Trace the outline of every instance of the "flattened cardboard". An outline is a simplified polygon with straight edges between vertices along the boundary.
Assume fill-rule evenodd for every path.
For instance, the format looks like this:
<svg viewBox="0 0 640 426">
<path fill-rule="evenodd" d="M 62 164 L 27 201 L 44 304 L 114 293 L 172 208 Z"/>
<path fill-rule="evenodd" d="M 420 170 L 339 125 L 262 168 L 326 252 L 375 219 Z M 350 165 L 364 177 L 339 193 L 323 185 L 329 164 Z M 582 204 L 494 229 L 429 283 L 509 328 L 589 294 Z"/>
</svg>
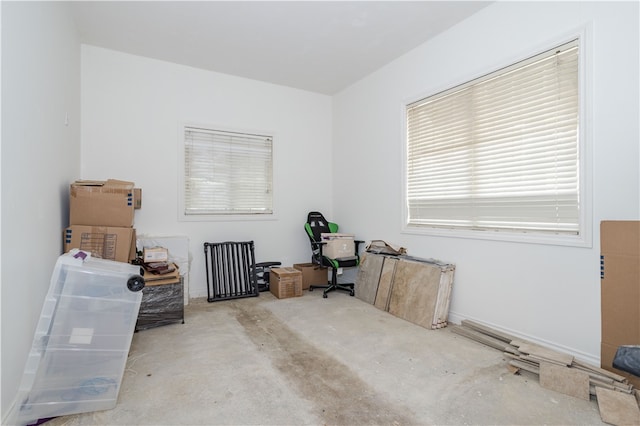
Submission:
<svg viewBox="0 0 640 426">
<path fill-rule="evenodd" d="M 600 225 L 601 243 L 601 337 L 601 367 L 608 370 L 627 377 L 632 384 L 640 387 L 640 377 L 613 368 L 612 364 L 617 348 L 623 345 L 640 345 L 640 221 L 602 221 Z"/>
</svg>

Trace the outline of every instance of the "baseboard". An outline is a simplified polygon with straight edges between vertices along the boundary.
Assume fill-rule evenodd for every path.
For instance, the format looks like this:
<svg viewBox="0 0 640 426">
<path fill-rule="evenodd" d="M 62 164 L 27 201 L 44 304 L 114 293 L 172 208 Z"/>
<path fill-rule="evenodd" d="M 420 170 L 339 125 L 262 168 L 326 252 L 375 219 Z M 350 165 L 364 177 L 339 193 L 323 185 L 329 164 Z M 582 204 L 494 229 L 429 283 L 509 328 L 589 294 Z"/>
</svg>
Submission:
<svg viewBox="0 0 640 426">
<path fill-rule="evenodd" d="M 484 321 L 480 319 L 462 315 L 452 311 L 449 311 L 448 322 L 454 324 L 461 324 L 461 321 L 465 319 L 471 320 L 481 324 L 503 332 L 539 345 L 556 351 L 574 356 L 578 360 L 600 368 L 600 355 L 596 356 L 562 345 L 522 333 L 512 329 L 506 328 Z"/>
</svg>

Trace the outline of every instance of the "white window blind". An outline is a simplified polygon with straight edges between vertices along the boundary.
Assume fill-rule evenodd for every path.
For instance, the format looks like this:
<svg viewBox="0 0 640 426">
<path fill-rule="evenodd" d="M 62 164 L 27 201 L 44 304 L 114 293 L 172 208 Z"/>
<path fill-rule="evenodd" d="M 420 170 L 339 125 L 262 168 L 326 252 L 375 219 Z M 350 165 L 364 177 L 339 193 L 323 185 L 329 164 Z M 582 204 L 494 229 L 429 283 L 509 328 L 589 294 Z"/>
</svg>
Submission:
<svg viewBox="0 0 640 426">
<path fill-rule="evenodd" d="M 246 134 L 191 127 L 185 127 L 184 134 L 185 166 L 184 195 L 185 215 L 227 215 L 272 214 L 272 140 L 270 136 Z"/>
<path fill-rule="evenodd" d="M 459 229 L 538 232 L 579 235 L 580 213 L 578 128 L 579 124 L 578 47 L 576 40 L 517 64 L 407 106 L 407 167 L 406 196 L 409 226 L 441 227 Z"/>
</svg>

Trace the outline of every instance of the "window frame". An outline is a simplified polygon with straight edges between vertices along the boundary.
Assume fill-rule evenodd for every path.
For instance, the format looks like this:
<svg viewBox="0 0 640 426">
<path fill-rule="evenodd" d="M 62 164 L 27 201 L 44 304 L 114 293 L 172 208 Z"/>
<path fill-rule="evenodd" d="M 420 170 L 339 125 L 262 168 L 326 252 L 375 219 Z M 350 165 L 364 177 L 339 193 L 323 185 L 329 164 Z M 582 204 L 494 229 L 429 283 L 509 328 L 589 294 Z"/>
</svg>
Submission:
<svg viewBox="0 0 640 426">
<path fill-rule="evenodd" d="M 404 100 L 401 104 L 402 158 L 402 202 L 401 233 L 442 237 L 462 238 L 525 243 L 581 247 L 592 247 L 592 191 L 591 114 L 590 102 L 592 89 L 591 74 L 592 63 L 589 39 L 591 31 L 589 25 L 578 30 L 527 49 L 511 56 L 501 63 L 486 66 L 483 71 L 460 77 L 453 81 L 449 81 L 428 91 Z M 497 231 L 486 229 L 462 229 L 409 225 L 408 192 L 407 184 L 409 172 L 408 168 L 407 111 L 408 106 L 423 99 L 433 96 L 511 66 L 564 44 L 576 39 L 579 51 L 578 60 L 578 90 L 579 96 L 578 107 L 579 115 L 578 144 L 578 174 L 580 201 L 579 224 L 579 235 L 567 235 L 527 231 Z"/>
<path fill-rule="evenodd" d="M 276 146 L 275 142 L 277 137 L 276 132 L 265 130 L 257 130 L 242 128 L 236 128 L 214 124 L 206 124 L 187 121 L 179 122 L 178 129 L 178 151 L 177 155 L 178 165 L 178 202 L 177 204 L 178 222 L 223 222 L 246 221 L 270 221 L 277 220 L 276 173 Z M 263 135 L 271 137 L 272 141 L 271 153 L 272 157 L 272 213 L 267 213 L 223 214 L 186 214 L 185 185 L 186 181 L 185 170 L 185 151 L 186 145 L 185 130 L 188 128 L 199 128 L 214 131 L 253 135 Z"/>
</svg>

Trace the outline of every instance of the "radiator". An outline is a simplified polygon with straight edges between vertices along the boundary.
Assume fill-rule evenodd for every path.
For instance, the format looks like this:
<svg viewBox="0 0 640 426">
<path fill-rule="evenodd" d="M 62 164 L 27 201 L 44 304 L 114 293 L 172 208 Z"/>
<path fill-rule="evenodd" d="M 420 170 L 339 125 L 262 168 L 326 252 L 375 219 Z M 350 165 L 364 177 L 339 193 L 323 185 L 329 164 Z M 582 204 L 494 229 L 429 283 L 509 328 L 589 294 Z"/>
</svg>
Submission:
<svg viewBox="0 0 640 426">
<path fill-rule="evenodd" d="M 254 248 L 254 241 L 234 242 L 204 243 L 205 261 L 208 297 L 209 302 L 247 297 L 258 296 L 259 292 L 257 282 Z"/>
</svg>

